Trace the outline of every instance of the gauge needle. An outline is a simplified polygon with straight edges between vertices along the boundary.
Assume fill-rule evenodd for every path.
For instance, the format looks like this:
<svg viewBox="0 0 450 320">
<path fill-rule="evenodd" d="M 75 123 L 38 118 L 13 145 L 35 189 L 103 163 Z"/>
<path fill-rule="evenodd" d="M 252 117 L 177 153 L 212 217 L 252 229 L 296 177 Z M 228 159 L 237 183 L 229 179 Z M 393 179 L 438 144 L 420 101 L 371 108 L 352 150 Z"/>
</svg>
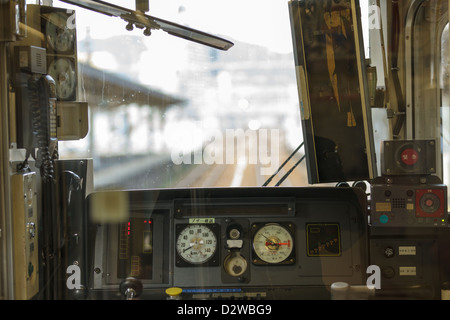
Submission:
<svg viewBox="0 0 450 320">
<path fill-rule="evenodd" d="M 275 245 L 279 246 L 284 245 L 290 246 L 290 242 L 284 243 L 279 242 L 281 243 L 279 243 L 271 241 L 270 243 L 268 242 L 266 242 L 266 246 L 268 244 Z"/>
<path fill-rule="evenodd" d="M 274 245 L 278 244 L 264 235 L 262 234 L 261 234 L 263 237 L 267 239 L 267 241 Z"/>
<path fill-rule="evenodd" d="M 183 253 L 194 247 L 199 244 L 201 245 L 203 244 L 203 240 L 196 240 L 192 242 L 190 242 L 189 247 L 183 250 Z"/>
<path fill-rule="evenodd" d="M 263 237 L 267 239 L 268 242 L 266 242 L 266 245 L 269 244 L 281 246 L 279 245 L 285 245 L 290 246 L 290 241 L 286 242 L 288 243 L 284 243 L 278 242 L 278 243 L 270 239 L 264 235 L 262 235 Z"/>
</svg>

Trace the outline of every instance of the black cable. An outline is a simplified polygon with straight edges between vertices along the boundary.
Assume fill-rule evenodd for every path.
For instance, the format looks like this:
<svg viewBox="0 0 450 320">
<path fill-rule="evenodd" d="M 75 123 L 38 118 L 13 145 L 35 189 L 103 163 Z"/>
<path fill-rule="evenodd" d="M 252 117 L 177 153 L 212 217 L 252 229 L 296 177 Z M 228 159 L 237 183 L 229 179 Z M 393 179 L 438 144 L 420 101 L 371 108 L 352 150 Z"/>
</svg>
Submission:
<svg viewBox="0 0 450 320">
<path fill-rule="evenodd" d="M 49 149 L 49 121 L 48 117 L 49 99 L 48 85 L 43 77 L 37 78 L 31 77 L 28 82 L 30 94 L 32 117 L 32 128 L 36 143 L 32 147 L 37 143 L 38 153 L 36 166 L 41 169 L 41 175 L 44 182 L 51 181 L 53 178 L 53 163 Z"/>
<path fill-rule="evenodd" d="M 59 239 L 56 239 L 57 214 L 54 185 L 54 165 L 49 146 L 50 129 L 49 114 L 50 89 L 46 79 L 42 76 L 37 77 L 31 76 L 28 81 L 29 97 L 31 105 L 32 121 L 32 133 L 34 137 L 34 141 L 27 149 L 27 160 L 30 154 L 36 161 L 36 167 L 40 168 L 42 181 L 41 189 L 42 197 L 41 201 L 42 211 L 42 230 L 41 247 L 43 287 L 42 295 L 49 300 L 57 297 L 57 284 L 54 278 L 57 271 Z M 38 154 L 33 153 L 36 146 L 38 150 Z"/>
<path fill-rule="evenodd" d="M 50 153 L 49 139 L 50 137 L 49 108 L 49 101 L 50 97 L 49 90 L 49 86 L 45 78 L 41 77 L 38 82 L 39 96 L 39 105 L 37 106 L 40 119 L 39 127 L 37 134 L 37 141 L 40 154 L 42 162 L 42 177 L 45 182 L 53 180 L 54 170 L 52 156 Z"/>
<path fill-rule="evenodd" d="M 283 163 L 271 177 L 269 177 L 263 185 L 263 186 L 267 186 L 272 180 L 280 171 L 293 156 L 297 153 L 299 149 L 303 146 L 304 142 L 301 142 L 301 143 L 291 154 Z"/>
<path fill-rule="evenodd" d="M 404 99 L 401 87 L 398 72 L 399 74 L 398 59 L 399 44 L 400 24 L 400 18 L 398 1 L 392 1 L 392 31 L 391 40 L 392 58 L 391 67 L 393 83 L 397 101 L 397 109 L 398 113 L 396 122 L 393 128 L 393 136 L 395 137 L 399 135 L 404 123 L 405 119 L 405 113 L 406 111 Z"/>
</svg>

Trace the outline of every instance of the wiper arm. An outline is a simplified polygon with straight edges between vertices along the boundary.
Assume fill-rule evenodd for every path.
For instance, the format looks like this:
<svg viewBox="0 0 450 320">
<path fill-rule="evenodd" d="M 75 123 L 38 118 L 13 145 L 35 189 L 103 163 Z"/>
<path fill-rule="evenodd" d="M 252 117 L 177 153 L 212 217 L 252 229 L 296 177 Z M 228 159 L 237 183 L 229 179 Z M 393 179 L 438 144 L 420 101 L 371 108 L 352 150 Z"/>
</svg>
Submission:
<svg viewBox="0 0 450 320">
<path fill-rule="evenodd" d="M 202 44 L 217 49 L 226 51 L 234 45 L 234 43 L 220 37 L 204 32 L 174 23 L 170 21 L 164 20 L 153 16 L 147 15 L 142 12 L 111 4 L 107 2 L 99 0 L 61 0 L 61 1 L 112 17 L 119 17 L 127 22 L 126 29 L 130 31 L 135 27 L 142 29 L 144 29 L 144 35 L 148 36 L 151 34 L 151 30 L 160 29 L 171 35 L 187 40 Z"/>
<path fill-rule="evenodd" d="M 302 142 L 291 154 L 282 164 L 272 176 L 267 179 L 263 186 L 267 186 L 272 180 L 281 170 L 298 151 L 304 144 L 304 142 Z M 276 186 L 277 186 L 282 183 L 298 164 L 303 160 L 305 156 L 303 156 L 283 177 L 282 180 L 279 181 Z"/>
<path fill-rule="evenodd" d="M 292 172 L 303 160 L 305 157 L 305 155 L 303 155 L 297 163 L 285 174 L 275 186 L 279 186 Z"/>
</svg>

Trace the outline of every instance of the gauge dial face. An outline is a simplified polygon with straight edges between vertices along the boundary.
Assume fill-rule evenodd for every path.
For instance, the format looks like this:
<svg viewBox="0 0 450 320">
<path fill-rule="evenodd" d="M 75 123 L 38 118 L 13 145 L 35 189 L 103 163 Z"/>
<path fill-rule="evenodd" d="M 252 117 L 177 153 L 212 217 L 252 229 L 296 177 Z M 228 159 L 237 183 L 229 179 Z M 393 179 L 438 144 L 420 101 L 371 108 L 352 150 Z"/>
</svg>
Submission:
<svg viewBox="0 0 450 320">
<path fill-rule="evenodd" d="M 49 75 L 55 80 L 56 86 L 56 90 L 57 98 L 61 100 L 68 100 L 72 98 L 75 94 L 76 84 L 75 67 L 73 63 L 74 62 L 67 58 L 55 58 L 50 64 L 48 70 Z"/>
<path fill-rule="evenodd" d="M 189 264 L 198 265 L 205 263 L 211 260 L 217 251 L 217 238 L 215 233 L 209 225 L 194 224 L 187 225 L 179 232 L 176 243 L 176 249 L 179 257 Z"/>
<path fill-rule="evenodd" d="M 290 230 L 285 226 L 275 223 L 268 223 L 259 228 L 254 234 L 253 239 L 253 249 L 256 256 L 253 260 L 254 263 L 259 264 L 290 264 L 294 263 L 293 252 L 294 241 Z"/>
<path fill-rule="evenodd" d="M 51 13 L 47 16 L 46 31 L 46 35 L 49 46 L 55 51 L 61 53 L 66 52 L 70 52 L 74 51 L 75 33 L 75 27 L 73 24 L 73 18 L 65 13 L 61 12 L 54 12 L 56 13 Z"/>
</svg>

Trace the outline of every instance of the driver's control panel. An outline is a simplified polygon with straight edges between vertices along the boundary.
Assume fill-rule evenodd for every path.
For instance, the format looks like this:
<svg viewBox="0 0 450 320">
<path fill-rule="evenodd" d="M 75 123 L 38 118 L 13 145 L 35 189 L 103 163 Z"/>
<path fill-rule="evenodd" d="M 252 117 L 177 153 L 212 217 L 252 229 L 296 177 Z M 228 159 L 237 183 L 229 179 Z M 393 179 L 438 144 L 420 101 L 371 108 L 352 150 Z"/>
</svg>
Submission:
<svg viewBox="0 0 450 320">
<path fill-rule="evenodd" d="M 366 196 L 359 188 L 313 188 L 232 188 L 161 190 L 113 191 L 93 193 L 89 197 L 90 216 L 94 219 L 95 235 L 92 282 L 90 286 L 95 294 L 119 296 L 120 288 L 125 283 L 134 283 L 129 279 L 137 279 L 142 285 L 141 298 L 166 298 L 166 289 L 180 288 L 184 299 L 255 299 L 325 297 L 329 297 L 331 284 L 340 281 L 356 285 L 365 284 L 368 259 Z"/>
</svg>

